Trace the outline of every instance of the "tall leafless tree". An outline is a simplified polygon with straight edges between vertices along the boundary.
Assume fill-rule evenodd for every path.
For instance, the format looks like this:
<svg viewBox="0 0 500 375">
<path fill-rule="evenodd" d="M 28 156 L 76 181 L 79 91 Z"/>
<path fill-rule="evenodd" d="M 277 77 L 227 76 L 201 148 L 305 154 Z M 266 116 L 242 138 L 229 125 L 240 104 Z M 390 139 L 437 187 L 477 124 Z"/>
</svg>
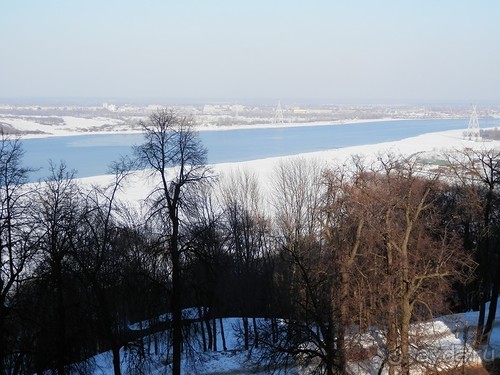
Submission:
<svg viewBox="0 0 500 375">
<path fill-rule="evenodd" d="M 347 366 L 347 354 L 349 346 L 354 346 L 354 333 L 351 328 L 351 339 L 346 341 L 346 333 L 347 327 L 352 327 L 358 323 L 362 329 L 362 312 L 357 308 L 360 304 L 364 307 L 365 301 L 361 302 L 356 296 L 356 287 L 364 276 L 359 270 L 359 258 L 362 251 L 363 241 L 366 237 L 365 233 L 365 217 L 364 208 L 366 203 L 359 191 L 359 186 L 355 179 L 357 175 L 361 173 L 359 169 L 360 163 L 351 165 L 343 165 L 332 167 L 324 173 L 324 183 L 326 187 L 322 202 L 322 232 L 329 257 L 327 268 L 331 271 L 332 287 L 330 294 L 332 321 L 336 324 L 335 337 L 335 350 L 331 350 L 334 354 L 335 363 L 338 373 L 345 373 Z"/>
<path fill-rule="evenodd" d="M 436 199 L 441 193 L 443 185 L 439 181 L 438 175 L 430 175 L 421 169 L 416 157 L 400 157 L 392 155 L 380 156 L 380 168 L 364 175 L 365 180 L 363 191 L 368 200 L 367 209 L 367 224 L 371 233 L 370 238 L 373 259 L 382 258 L 386 266 L 366 269 L 367 274 L 374 270 L 378 275 L 374 275 L 380 286 L 381 309 L 377 312 L 379 324 L 385 322 L 386 340 L 386 362 L 389 366 L 389 373 L 394 373 L 398 367 L 403 374 L 409 374 L 412 363 L 410 322 L 432 317 L 438 311 L 452 279 L 463 276 L 462 271 L 470 271 L 472 264 L 456 236 L 448 230 L 439 207 L 436 203 Z"/>
<path fill-rule="evenodd" d="M 285 324 L 280 325 L 277 340 L 266 340 L 271 354 L 270 359 L 295 366 L 295 362 L 315 373 L 334 374 L 343 372 L 345 362 L 338 346 L 337 336 L 341 331 L 338 311 L 339 301 L 337 272 L 339 263 L 335 259 L 337 253 L 331 250 L 332 241 L 327 245 L 324 234 L 326 209 L 324 204 L 328 188 L 323 175 L 324 170 L 318 162 L 301 159 L 293 159 L 278 166 L 274 183 L 273 205 L 275 216 L 275 226 L 279 252 L 284 261 L 276 278 L 289 300 L 285 305 L 287 309 L 281 311 Z"/>
<path fill-rule="evenodd" d="M 9 330 L 9 319 L 12 315 L 13 303 L 16 291 L 25 278 L 30 277 L 30 269 L 36 250 L 30 235 L 32 226 L 29 222 L 29 208 L 32 202 L 29 198 L 29 189 L 25 184 L 28 178 L 29 170 L 22 165 L 23 150 L 20 140 L 10 138 L 2 133 L 0 137 L 0 266 L 0 343 L 0 373 L 4 373 L 6 362 L 12 360 L 9 349 L 15 348 L 7 334 Z"/>
<path fill-rule="evenodd" d="M 451 153 L 447 155 L 452 169 L 462 188 L 467 189 L 470 193 L 467 198 L 467 203 L 475 205 L 479 230 L 479 237 L 476 243 L 476 259 L 478 263 L 478 280 L 479 312 L 476 336 L 476 346 L 487 344 L 492 330 L 497 308 L 497 302 L 500 290 L 500 273 L 498 269 L 500 265 L 500 248 L 496 245 L 500 231 L 500 196 L 498 191 L 500 184 L 500 150 L 494 149 L 468 149 L 458 152 Z M 490 300 L 488 313 L 486 318 L 486 304 Z"/>
<path fill-rule="evenodd" d="M 124 343 L 122 322 L 117 320 L 119 306 L 114 297 L 120 292 L 126 260 L 126 249 L 119 248 L 120 222 L 120 205 L 117 196 L 130 171 L 132 163 L 125 158 L 117 162 L 112 163 L 110 170 L 114 179 L 106 186 L 95 185 L 83 193 L 84 211 L 82 219 L 83 223 L 77 246 L 74 256 L 79 266 L 79 275 L 87 286 L 88 300 L 93 309 L 97 325 L 97 336 L 105 345 L 111 349 L 113 357 L 113 370 L 115 375 L 121 375 L 120 360 L 120 349 Z"/>
<path fill-rule="evenodd" d="M 193 120 L 188 117 L 179 116 L 172 111 L 165 109 L 159 109 L 150 115 L 149 120 L 141 123 L 144 132 L 145 142 L 135 148 L 135 152 L 142 166 L 150 168 L 153 175 L 158 176 L 159 182 L 156 188 L 151 194 L 151 215 L 159 215 L 164 217 L 166 225 L 164 235 L 167 245 L 165 251 L 170 256 L 172 267 L 172 295 L 171 302 L 173 325 L 173 375 L 180 375 L 181 367 L 182 333 L 182 300 L 181 281 L 182 235 L 181 231 L 182 213 L 184 207 L 186 190 L 209 178 L 211 173 L 206 164 L 207 151 L 203 146 L 193 126 Z"/>
<path fill-rule="evenodd" d="M 248 351 L 250 333 L 249 318 L 252 317 L 253 329 L 254 347 L 258 346 L 258 333 L 255 315 L 257 297 L 263 290 L 255 288 L 255 281 L 262 270 L 260 266 L 267 248 L 268 221 L 264 212 L 264 204 L 257 176 L 247 171 L 235 171 L 222 177 L 221 193 L 222 207 L 225 228 L 228 235 L 227 245 L 229 254 L 234 260 L 232 271 L 235 275 L 235 281 L 232 285 L 239 289 L 233 294 L 241 316 L 243 326 L 244 346 Z"/>
<path fill-rule="evenodd" d="M 67 308 L 69 304 L 67 300 L 69 282 L 66 276 L 70 271 L 71 258 L 73 254 L 82 212 L 81 195 L 78 186 L 73 178 L 75 172 L 68 169 L 64 163 L 57 165 L 50 163 L 51 174 L 36 190 L 34 200 L 36 204 L 32 210 L 33 219 L 36 224 L 38 235 L 38 242 L 41 264 L 39 268 L 38 277 L 45 281 L 47 292 L 55 294 L 53 301 L 53 306 L 47 306 L 47 312 L 49 323 L 44 324 L 47 330 L 52 329 L 52 334 L 45 334 L 39 346 L 47 346 L 47 351 L 41 360 L 46 362 L 47 369 L 52 367 L 59 375 L 64 375 L 69 367 L 71 360 L 76 358 L 70 354 L 73 344 L 69 338 L 69 320 Z M 49 312 L 52 308 L 53 314 Z"/>
</svg>

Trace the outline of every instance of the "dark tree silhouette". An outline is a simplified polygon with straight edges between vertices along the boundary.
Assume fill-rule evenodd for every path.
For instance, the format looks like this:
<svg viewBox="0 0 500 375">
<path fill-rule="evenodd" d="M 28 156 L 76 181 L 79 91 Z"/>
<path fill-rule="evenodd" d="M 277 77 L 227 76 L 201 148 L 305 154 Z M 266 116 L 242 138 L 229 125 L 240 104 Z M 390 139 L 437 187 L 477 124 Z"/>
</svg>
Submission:
<svg viewBox="0 0 500 375">
<path fill-rule="evenodd" d="M 36 189 L 35 200 L 36 204 L 33 208 L 32 213 L 33 220 L 37 229 L 40 258 L 41 263 L 38 269 L 39 282 L 46 287 L 39 292 L 40 297 L 44 296 L 47 301 L 38 307 L 45 312 L 40 314 L 46 321 L 40 323 L 42 330 L 52 332 L 41 335 L 38 350 L 43 353 L 37 360 L 45 363 L 45 367 L 53 369 L 60 375 L 65 374 L 70 363 L 77 358 L 71 352 L 72 347 L 81 343 L 70 340 L 70 328 L 68 313 L 68 296 L 70 288 L 70 282 L 67 275 L 71 270 L 71 258 L 74 253 L 74 245 L 77 239 L 77 234 L 82 213 L 79 187 L 73 179 L 75 172 L 69 170 L 63 162 L 57 166 L 50 163 L 51 175 Z"/>
<path fill-rule="evenodd" d="M 500 249 L 497 244 L 500 231 L 499 219 L 500 197 L 498 191 L 500 184 L 500 150 L 495 149 L 472 150 L 468 149 L 461 152 L 456 152 L 448 155 L 448 160 L 462 188 L 468 190 L 469 194 L 466 199 L 469 204 L 473 204 L 476 209 L 476 219 L 479 235 L 476 244 L 476 260 L 478 264 L 477 272 L 479 312 L 475 346 L 488 344 L 496 315 L 497 305 L 500 289 L 500 273 L 498 269 L 500 265 Z M 488 314 L 486 314 L 486 304 L 490 300 Z"/>
<path fill-rule="evenodd" d="M 136 147 L 135 152 L 141 165 L 150 169 L 160 180 L 158 185 L 151 195 L 151 215 L 158 215 L 163 217 L 165 225 L 166 253 L 170 256 L 172 267 L 172 289 L 171 304 L 173 324 L 173 375 L 180 375 L 181 367 L 182 333 L 182 310 L 181 267 L 182 245 L 181 231 L 182 211 L 184 207 L 186 190 L 210 177 L 210 170 L 206 165 L 206 151 L 193 127 L 193 120 L 187 117 L 180 117 L 173 112 L 165 109 L 159 109 L 150 115 L 149 120 L 141 123 L 144 131 L 145 141 L 142 145 Z"/>
<path fill-rule="evenodd" d="M 29 222 L 28 210 L 32 202 L 29 198 L 29 187 L 24 185 L 27 181 L 29 169 L 22 166 L 23 149 L 19 139 L 12 139 L 1 133 L 0 138 L 0 266 L 0 373 L 5 373 L 5 364 L 16 362 L 16 346 L 11 341 L 14 337 L 8 334 L 12 327 L 8 320 L 14 316 L 14 303 L 16 292 L 25 279 L 31 276 L 27 270 L 36 253 L 36 249 L 30 236 L 31 226 Z"/>
</svg>

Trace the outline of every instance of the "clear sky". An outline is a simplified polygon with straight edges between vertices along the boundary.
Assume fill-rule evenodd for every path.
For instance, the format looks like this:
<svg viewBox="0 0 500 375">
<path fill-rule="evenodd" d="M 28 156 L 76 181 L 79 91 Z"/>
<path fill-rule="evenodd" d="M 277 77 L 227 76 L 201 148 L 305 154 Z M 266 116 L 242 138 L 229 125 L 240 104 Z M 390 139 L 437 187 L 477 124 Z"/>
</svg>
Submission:
<svg viewBox="0 0 500 375">
<path fill-rule="evenodd" d="M 468 103 L 486 101 L 500 104 L 500 1 L 494 0 L 160 0 L 0 0 L 0 98 L 97 98 L 105 100 L 119 99 L 270 100 L 307 100 L 402 103 L 420 101 L 464 102 Z"/>
</svg>

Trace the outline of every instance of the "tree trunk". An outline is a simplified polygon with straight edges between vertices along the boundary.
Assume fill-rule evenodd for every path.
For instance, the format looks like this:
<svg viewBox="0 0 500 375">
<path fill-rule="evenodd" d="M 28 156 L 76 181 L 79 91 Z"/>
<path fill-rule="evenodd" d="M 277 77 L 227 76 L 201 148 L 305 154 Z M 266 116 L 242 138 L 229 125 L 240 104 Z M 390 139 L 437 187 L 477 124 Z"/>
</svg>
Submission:
<svg viewBox="0 0 500 375">
<path fill-rule="evenodd" d="M 409 266 L 407 240 L 403 244 L 401 253 L 402 263 L 402 278 L 401 280 L 404 291 L 401 301 L 400 343 L 401 349 L 401 356 L 400 361 L 402 375 L 410 375 L 409 340 L 409 334 L 412 311 L 410 300 L 411 291 L 410 290 Z M 411 229 L 410 223 L 408 228 Z"/>
<path fill-rule="evenodd" d="M 386 356 L 386 360 L 388 364 L 388 375 L 395 375 L 395 361 L 397 353 L 397 332 L 398 328 L 396 324 L 396 303 L 394 293 L 389 293 L 389 299 L 387 309 L 387 323 Z M 386 246 L 386 274 L 388 278 L 387 283 L 393 283 L 392 279 L 394 270 L 393 265 L 393 252 L 392 246 L 387 241 Z M 393 285 L 390 285 L 390 290 L 393 290 Z M 386 217 L 386 224 L 388 221 Z"/>
<path fill-rule="evenodd" d="M 212 348 L 212 340 L 213 342 L 212 333 L 212 329 L 210 324 L 210 320 L 208 316 L 209 315 L 205 315 L 204 322 L 205 322 L 208 338 L 207 347 L 210 351 Z"/>
<path fill-rule="evenodd" d="M 202 308 L 199 306 L 198 305 L 198 310 L 200 325 L 200 327 L 202 339 L 203 352 L 206 352 L 207 350 L 206 336 L 205 332 L 204 321 L 204 317 L 202 312 Z"/>
<path fill-rule="evenodd" d="M 395 323 L 396 314 L 395 313 L 395 303 L 394 298 L 391 297 L 389 303 L 390 305 L 388 311 L 387 322 L 388 320 L 387 335 L 386 354 L 388 366 L 388 375 L 395 375 L 395 366 L 397 363 L 397 327 Z"/>
<path fill-rule="evenodd" d="M 172 260 L 172 298 L 171 298 L 173 322 L 172 326 L 173 328 L 173 354 L 172 375 L 181 375 L 181 362 L 182 340 L 182 325 L 181 284 L 180 264 L 178 244 L 178 230 L 179 224 L 178 219 L 175 215 L 175 211 L 171 212 L 172 230 L 171 244 Z"/>
<path fill-rule="evenodd" d="M 480 308 L 477 327 L 477 332 L 474 347 L 476 348 L 480 348 L 484 341 L 484 323 L 486 315 L 486 309 L 485 305 L 488 298 L 490 285 L 490 271 L 487 264 L 493 260 L 489 258 L 492 254 L 490 248 L 492 244 L 491 231 L 491 226 L 490 226 L 493 197 L 493 192 L 494 186 L 490 184 L 486 197 L 486 204 L 484 214 L 484 222 L 485 234 L 484 243 L 481 244 L 480 251 L 479 267 L 480 273 L 480 283 L 479 287 L 480 297 Z"/>
<path fill-rule="evenodd" d="M 401 342 L 401 375 L 409 375 L 410 373 L 409 345 L 409 333 L 411 317 L 411 308 L 409 298 L 409 296 L 405 294 L 403 297 L 402 305 L 401 328 L 400 336 Z"/>
<path fill-rule="evenodd" d="M 215 316 L 213 319 L 213 327 L 212 325 L 213 331 L 213 351 L 217 351 L 217 324 Z"/>
<path fill-rule="evenodd" d="M 100 327 L 100 334 L 106 346 L 110 346 L 112 351 L 114 375 L 121 375 L 120 362 L 120 345 L 113 329 L 113 320 L 111 316 L 108 299 L 106 295 L 103 291 L 100 284 L 95 279 L 94 281 L 93 289 L 97 300 L 98 310 L 98 319 Z"/>
<path fill-rule="evenodd" d="M 254 316 L 252 319 L 253 324 L 254 338 L 254 347 L 257 348 L 259 347 L 259 336 L 257 324 L 256 319 Z"/>
<path fill-rule="evenodd" d="M 474 341 L 474 346 L 476 349 L 480 347 L 483 340 L 482 339 L 484 326 L 485 314 L 485 303 L 484 298 L 485 297 L 481 296 L 480 303 L 479 307 L 480 307 L 477 326 L 475 342 Z"/>
<path fill-rule="evenodd" d="M 271 319 L 271 324 L 272 342 L 273 344 L 277 342 L 278 338 L 278 328 L 277 319 L 273 317 L 269 319 Z"/>
<path fill-rule="evenodd" d="M 248 322 L 248 318 L 244 317 L 242 319 L 243 323 L 244 333 L 244 346 L 245 350 L 248 350 L 249 348 L 249 331 Z"/>
<path fill-rule="evenodd" d="M 113 361 L 113 365 L 114 375 L 121 375 L 120 358 L 120 345 L 113 345 L 112 349 Z"/>
<path fill-rule="evenodd" d="M 327 375 L 333 375 L 335 372 L 336 359 L 335 340 L 335 333 L 334 324 L 332 319 L 328 319 L 329 321 L 325 331 L 324 339 L 325 343 L 325 363 Z"/>
<path fill-rule="evenodd" d="M 4 329 L 7 312 L 7 308 L 5 306 L 4 302 L 4 298 L 1 298 L 0 303 L 0 339 L 2 343 L 2 345 L 0 345 L 0 374 L 5 374 L 7 373 L 6 369 L 4 365 L 4 359 L 6 352 L 5 344 L 6 334 L 6 330 Z M 1 278 L 0 281 L 1 285 L 0 286 L 3 286 L 3 280 Z M 0 293 L 4 291 L 0 289 Z"/>
<path fill-rule="evenodd" d="M 66 325 L 63 288 L 63 283 L 60 265 L 58 263 L 54 270 L 55 276 L 56 289 L 57 297 L 57 307 L 56 305 L 57 313 L 57 330 L 56 328 L 57 343 L 56 366 L 58 375 L 65 375 L 66 349 L 67 349 L 66 340 Z"/>
<path fill-rule="evenodd" d="M 500 281 L 499 279 L 500 277 L 498 272 L 495 277 L 495 281 L 493 285 L 492 293 L 489 307 L 488 316 L 482 337 L 482 344 L 489 345 L 490 336 L 493 328 L 493 324 L 496 316 L 497 305 L 499 293 Z"/>
<path fill-rule="evenodd" d="M 331 307 L 333 311 L 337 311 L 338 316 L 336 318 L 337 326 L 337 343 L 336 347 L 337 355 L 337 363 L 340 373 L 345 373 L 346 369 L 345 337 L 345 333 L 344 327 L 348 319 L 350 313 L 347 306 L 344 302 L 348 300 L 349 296 L 349 276 L 347 270 L 341 270 L 340 281 L 341 281 L 339 294 L 340 298 L 338 299 L 340 307 L 333 306 Z M 331 292 L 333 301 L 335 300 L 334 296 L 337 291 L 333 287 Z M 351 265 L 346 265 L 344 266 L 348 267 Z"/>
<path fill-rule="evenodd" d="M 221 318 L 219 318 L 220 327 L 221 337 L 223 349 L 225 351 L 227 351 L 226 341 L 225 336 L 223 323 L 223 319 Z"/>
<path fill-rule="evenodd" d="M 336 336 L 333 337 L 334 341 L 334 346 L 336 357 L 336 367 L 341 375 L 346 373 L 346 363 L 345 340 L 345 331 L 343 325 L 338 325 L 336 332 Z"/>
</svg>

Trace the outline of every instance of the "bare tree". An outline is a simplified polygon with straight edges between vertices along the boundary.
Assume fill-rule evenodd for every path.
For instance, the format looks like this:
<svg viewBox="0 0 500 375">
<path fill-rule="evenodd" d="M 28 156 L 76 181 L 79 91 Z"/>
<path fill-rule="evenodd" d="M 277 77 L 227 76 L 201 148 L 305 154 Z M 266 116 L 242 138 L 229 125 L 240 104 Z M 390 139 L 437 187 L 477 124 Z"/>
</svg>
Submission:
<svg viewBox="0 0 500 375">
<path fill-rule="evenodd" d="M 322 202 L 322 232 L 329 255 L 328 267 L 333 286 L 330 294 L 332 321 L 336 324 L 335 337 L 335 350 L 329 350 L 335 354 L 335 362 L 339 373 L 345 373 L 347 366 L 347 352 L 355 346 L 355 331 L 350 330 L 350 340 L 346 340 L 346 330 L 359 322 L 359 329 L 363 329 L 362 310 L 366 304 L 356 293 L 356 288 L 364 277 L 360 271 L 359 259 L 365 239 L 365 206 L 367 202 L 359 192 L 360 188 L 359 184 L 356 180 L 361 173 L 360 168 L 362 163 L 355 163 L 351 165 L 345 165 L 337 166 L 326 171 L 324 175 L 324 183 L 326 187 Z M 362 308 L 357 308 L 360 303 Z"/>
<path fill-rule="evenodd" d="M 165 221 L 168 225 L 164 234 L 167 244 L 166 253 L 170 256 L 172 267 L 172 294 L 171 303 L 173 323 L 173 375 L 179 375 L 181 370 L 182 330 L 182 303 L 181 278 L 182 236 L 181 230 L 182 212 L 185 202 L 185 193 L 187 189 L 210 177 L 210 170 L 206 165 L 206 151 L 193 128 L 193 122 L 191 118 L 177 116 L 174 112 L 164 109 L 159 109 L 151 114 L 148 121 L 141 123 L 144 131 L 145 141 L 142 145 L 136 147 L 135 152 L 141 164 L 152 170 L 152 174 L 157 176 L 160 180 L 158 186 L 151 194 L 151 215 L 165 216 Z"/>
<path fill-rule="evenodd" d="M 225 230 L 228 234 L 227 243 L 228 251 L 233 260 L 232 271 L 235 275 L 233 286 L 233 296 L 242 319 L 244 342 L 244 348 L 248 350 L 250 345 L 250 333 L 249 318 L 252 318 L 253 328 L 254 348 L 259 346 L 259 338 L 255 314 L 259 308 L 257 301 L 262 293 L 262 288 L 256 288 L 257 281 L 262 271 L 261 265 L 264 258 L 269 230 L 269 223 L 264 212 L 264 204 L 257 175 L 245 171 L 234 171 L 223 179 L 221 187 L 222 208 Z"/>
<path fill-rule="evenodd" d="M 318 214 L 321 203 L 322 193 L 321 188 L 324 186 L 322 182 L 322 177 L 323 167 L 316 161 L 308 161 L 304 159 L 297 158 L 280 164 L 276 167 L 275 179 L 273 183 L 273 189 L 274 195 L 271 201 L 274 207 L 276 215 L 276 224 L 285 237 L 286 241 L 292 244 L 298 240 L 301 236 L 313 235 L 318 233 L 321 229 L 318 225 Z"/>
<path fill-rule="evenodd" d="M 410 322 L 432 317 L 434 313 L 438 312 L 451 281 L 465 269 L 470 271 L 471 264 L 460 243 L 454 234 L 449 231 L 436 200 L 443 188 L 436 175 L 430 176 L 420 170 L 418 160 L 414 157 L 406 158 L 389 155 L 380 157 L 381 168 L 364 175 L 363 191 L 368 200 L 367 209 L 367 224 L 371 233 L 369 248 L 373 250 L 372 259 L 381 258 L 386 267 L 368 268 L 366 274 L 377 272 L 372 277 L 382 286 L 379 290 L 381 302 L 377 320 L 386 330 L 386 361 L 389 365 L 389 373 L 393 373 L 398 366 L 403 374 L 409 374 L 412 363 Z"/>
<path fill-rule="evenodd" d="M 68 303 L 67 298 L 70 288 L 70 282 L 67 276 L 70 271 L 71 258 L 73 254 L 82 211 L 81 196 L 79 188 L 73 179 L 74 172 L 67 169 L 66 165 L 62 163 L 57 166 L 51 162 L 50 166 L 51 174 L 36 190 L 35 199 L 36 204 L 32 210 L 33 220 L 36 225 L 40 258 L 41 262 L 37 276 L 44 281 L 46 292 L 41 294 L 48 294 L 47 299 L 54 301 L 52 303 L 48 301 L 43 305 L 49 305 L 42 314 L 43 306 L 39 306 L 40 313 L 47 321 L 42 323 L 44 330 L 53 330 L 40 338 L 38 347 L 39 361 L 45 361 L 46 368 L 52 368 L 60 375 L 65 374 L 72 359 L 78 358 L 71 352 L 75 344 L 79 346 L 79 342 L 74 343 L 70 338 L 70 327 L 67 307 Z"/>
<path fill-rule="evenodd" d="M 354 355 L 375 355 L 381 352 L 380 373 L 386 365 L 390 373 L 409 373 L 410 367 L 420 365 L 414 349 L 424 340 L 411 333 L 410 322 L 432 318 L 434 314 L 443 311 L 443 301 L 452 281 L 470 269 L 472 265 L 455 234 L 448 230 L 448 222 L 438 201 L 447 191 L 437 176 L 429 175 L 420 169 L 417 159 L 387 155 L 381 156 L 378 163 L 368 167 L 360 159 L 354 159 L 354 165 L 332 168 L 325 173 L 322 181 L 325 187 L 314 217 L 321 230 L 310 231 L 308 236 L 298 235 L 295 247 L 284 241 L 282 245 L 290 259 L 289 279 L 295 304 L 295 315 L 282 337 L 295 336 L 294 345 L 284 345 L 286 341 L 278 342 L 281 350 L 300 359 L 307 368 L 331 374 L 345 372 L 347 361 Z M 360 330 L 377 327 L 372 349 L 364 353 L 359 350 L 354 329 L 356 325 Z M 289 206 L 285 213 L 286 223 L 300 223 L 300 220 L 291 220 L 299 210 Z M 310 192 L 310 182 L 295 178 Z M 291 184 L 287 191 L 295 192 Z M 284 233 L 302 233 L 290 230 Z M 304 200 L 298 198 L 299 207 Z M 292 224 L 283 228 L 295 228 Z M 289 171 L 288 179 L 294 175 Z"/>
<path fill-rule="evenodd" d="M 500 231 L 500 197 L 498 191 L 500 184 L 500 149 L 483 149 L 479 150 L 467 149 L 462 151 L 448 154 L 448 160 L 457 180 L 461 183 L 461 187 L 469 192 L 466 201 L 468 205 L 474 205 L 479 236 L 476 242 L 476 260 L 478 264 L 478 286 L 479 312 L 475 345 L 479 346 L 488 343 L 492 330 L 497 308 L 497 302 L 500 290 L 500 274 L 498 270 L 500 263 L 500 248 L 496 245 Z M 489 311 L 486 319 L 486 301 L 490 301 Z"/>
<path fill-rule="evenodd" d="M 115 375 L 121 375 L 120 360 L 120 349 L 126 341 L 123 324 L 119 312 L 119 293 L 123 290 L 122 285 L 123 275 L 127 261 L 127 251 L 120 247 L 120 237 L 122 230 L 120 226 L 120 215 L 121 207 L 117 195 L 129 173 L 132 164 L 126 158 L 112 164 L 110 170 L 113 174 L 113 180 L 106 186 L 95 185 L 83 193 L 84 203 L 81 228 L 77 245 L 78 249 L 74 252 L 74 256 L 79 266 L 79 274 L 87 288 L 87 301 L 91 307 L 97 323 L 97 336 L 105 346 L 111 349 L 113 357 L 113 370 Z"/>
<path fill-rule="evenodd" d="M 32 202 L 29 198 L 29 188 L 25 185 L 30 170 L 22 166 L 23 149 L 19 139 L 12 139 L 1 133 L 0 138 L 0 266 L 0 342 L 0 373 L 5 373 L 5 364 L 15 359 L 15 353 L 11 352 L 15 347 L 12 341 L 13 337 L 8 336 L 9 328 L 9 319 L 12 315 L 16 291 L 26 278 L 30 276 L 29 268 L 33 266 L 32 262 L 36 252 L 36 248 L 31 240 L 30 233 L 32 226 L 29 222 L 28 210 Z"/>
<path fill-rule="evenodd" d="M 270 360 L 294 367 L 296 363 L 314 373 L 336 374 L 345 372 L 345 362 L 337 339 L 342 332 L 342 323 L 339 319 L 338 266 L 337 252 L 332 249 L 333 240 L 325 241 L 326 215 L 325 203 L 328 187 L 325 183 L 322 166 L 314 161 L 310 162 L 302 159 L 294 159 L 278 166 L 274 183 L 275 193 L 273 203 L 275 214 L 277 245 L 283 261 L 277 281 L 288 301 L 281 304 L 287 308 L 281 310 L 283 322 L 279 327 L 277 337 L 266 342 L 270 355 Z"/>
</svg>

